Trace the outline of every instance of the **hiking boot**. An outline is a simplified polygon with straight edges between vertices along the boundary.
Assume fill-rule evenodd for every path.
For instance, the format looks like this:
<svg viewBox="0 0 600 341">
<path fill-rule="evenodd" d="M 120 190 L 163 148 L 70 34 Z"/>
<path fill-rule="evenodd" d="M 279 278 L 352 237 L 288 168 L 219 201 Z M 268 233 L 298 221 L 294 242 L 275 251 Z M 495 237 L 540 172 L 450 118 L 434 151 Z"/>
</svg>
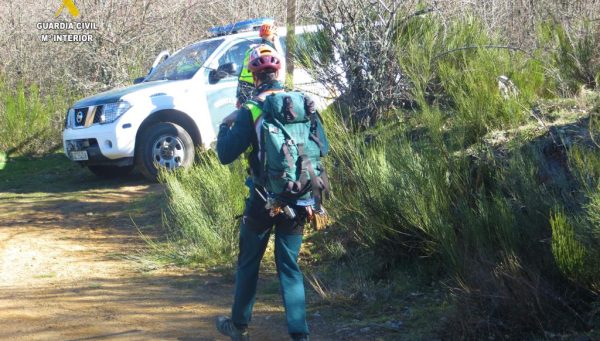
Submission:
<svg viewBox="0 0 600 341">
<path fill-rule="evenodd" d="M 249 334 L 247 329 L 239 329 L 236 327 L 231 319 L 223 316 L 221 316 L 216 319 L 216 327 L 218 331 L 222 334 L 230 337 L 232 341 L 249 341 Z"/>
<path fill-rule="evenodd" d="M 295 341 L 309 341 L 309 336 L 306 334 L 295 334 L 295 333 L 290 335 L 292 340 Z"/>
</svg>

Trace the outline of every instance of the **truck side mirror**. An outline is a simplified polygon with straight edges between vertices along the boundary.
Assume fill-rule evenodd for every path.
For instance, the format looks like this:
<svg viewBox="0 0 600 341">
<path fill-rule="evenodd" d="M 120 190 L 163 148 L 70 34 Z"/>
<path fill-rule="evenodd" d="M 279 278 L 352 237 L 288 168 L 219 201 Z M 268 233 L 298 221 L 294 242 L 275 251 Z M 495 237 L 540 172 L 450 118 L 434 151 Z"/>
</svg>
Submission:
<svg viewBox="0 0 600 341">
<path fill-rule="evenodd" d="M 211 70 L 209 74 L 209 83 L 212 84 L 216 84 L 222 79 L 228 76 L 233 76 L 237 75 L 238 71 L 237 65 L 234 63 L 227 63 L 221 65 L 215 70 Z"/>
<path fill-rule="evenodd" d="M 225 73 L 228 75 L 237 75 L 238 71 L 237 65 L 235 63 L 231 62 L 232 63 L 227 63 L 219 66 L 217 70 L 219 72 Z"/>
<path fill-rule="evenodd" d="M 143 82 L 146 77 L 140 77 L 138 78 L 137 78 L 133 80 L 133 84 L 137 84 Z"/>
</svg>

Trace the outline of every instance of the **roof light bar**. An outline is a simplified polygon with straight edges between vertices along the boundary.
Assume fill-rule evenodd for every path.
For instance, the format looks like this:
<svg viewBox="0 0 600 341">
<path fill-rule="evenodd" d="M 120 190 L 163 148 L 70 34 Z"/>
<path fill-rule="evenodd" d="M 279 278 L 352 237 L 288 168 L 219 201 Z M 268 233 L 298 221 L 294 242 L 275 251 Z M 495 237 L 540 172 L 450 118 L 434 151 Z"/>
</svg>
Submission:
<svg viewBox="0 0 600 341">
<path fill-rule="evenodd" d="M 266 23 L 274 23 L 274 18 L 259 18 L 255 19 L 251 19 L 235 23 L 222 26 L 216 26 L 209 29 L 209 33 L 213 36 L 220 36 L 250 31 L 258 31 L 260 28 L 260 26 Z"/>
</svg>

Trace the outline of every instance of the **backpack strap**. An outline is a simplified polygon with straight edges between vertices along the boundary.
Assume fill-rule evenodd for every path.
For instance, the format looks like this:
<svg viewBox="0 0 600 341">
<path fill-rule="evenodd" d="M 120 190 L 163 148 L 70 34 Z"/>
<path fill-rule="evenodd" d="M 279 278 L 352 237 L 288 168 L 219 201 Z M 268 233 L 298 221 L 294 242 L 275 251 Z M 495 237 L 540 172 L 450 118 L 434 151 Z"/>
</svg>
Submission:
<svg viewBox="0 0 600 341">
<path fill-rule="evenodd" d="M 311 123 L 311 128 L 309 136 L 309 138 L 315 142 L 318 146 L 320 150 L 321 154 L 321 156 L 324 156 L 323 144 L 322 143 L 317 135 L 316 128 L 313 131 L 312 125 Z M 316 124 L 315 125 L 316 127 Z"/>
<path fill-rule="evenodd" d="M 323 143 L 319 140 L 317 129 L 318 131 L 318 119 L 322 119 L 319 114 L 315 107 L 314 101 L 307 97 L 304 97 L 305 106 L 305 110 L 311 122 L 309 138 L 315 142 L 318 146 L 321 152 L 321 156 L 325 156 Z"/>
<path fill-rule="evenodd" d="M 325 193 L 325 198 L 329 199 L 330 197 L 330 183 L 328 177 L 328 175 L 324 167 L 321 166 L 319 170 L 320 170 L 320 179 L 322 180 L 323 190 L 324 195 Z"/>
<path fill-rule="evenodd" d="M 261 103 L 254 100 L 248 100 L 243 104 L 243 108 L 247 109 L 250 113 L 250 119 L 256 134 L 253 134 L 252 145 L 247 151 L 247 157 L 250 152 L 256 148 L 260 149 L 261 143 L 258 130 L 258 125 L 263 114 L 262 107 Z"/>
<path fill-rule="evenodd" d="M 262 115 L 263 111 L 261 106 L 257 101 L 253 100 L 247 100 L 243 105 L 244 107 L 250 111 L 253 124 L 256 125 Z"/>
<path fill-rule="evenodd" d="M 286 143 L 285 141 L 282 147 L 282 151 L 288 163 L 288 166 L 290 169 L 293 168 L 294 163 L 289 150 L 288 143 L 289 145 L 288 141 L 292 141 L 286 139 Z"/>
<path fill-rule="evenodd" d="M 285 119 L 287 122 L 291 122 L 295 120 L 297 116 L 298 115 L 294 112 L 292 99 L 289 95 L 284 98 L 284 115 Z"/>
<path fill-rule="evenodd" d="M 302 166 L 301 174 L 299 180 L 301 186 L 305 188 L 308 183 L 308 179 L 306 178 L 306 174 L 310 175 L 310 189 L 312 190 L 316 205 L 320 207 L 322 200 L 322 181 L 320 182 L 318 177 L 317 177 L 311 162 L 310 160 L 304 152 L 304 144 L 298 144 L 297 146 L 299 154 L 299 158 Z"/>
</svg>

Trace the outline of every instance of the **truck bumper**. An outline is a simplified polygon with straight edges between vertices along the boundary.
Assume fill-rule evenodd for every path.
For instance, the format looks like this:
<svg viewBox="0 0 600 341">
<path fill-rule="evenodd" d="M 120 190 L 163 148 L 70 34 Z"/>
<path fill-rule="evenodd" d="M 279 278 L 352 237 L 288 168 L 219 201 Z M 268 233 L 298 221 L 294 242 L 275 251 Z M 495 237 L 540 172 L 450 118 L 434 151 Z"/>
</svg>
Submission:
<svg viewBox="0 0 600 341">
<path fill-rule="evenodd" d="M 68 158 L 86 165 L 113 165 L 124 166 L 133 164 L 135 148 L 135 132 L 130 125 L 119 126 L 118 119 L 116 123 L 104 125 L 96 125 L 86 128 L 78 129 L 68 128 L 63 131 L 63 141 L 64 151 Z M 87 154 L 87 160 L 75 159 L 72 156 L 72 152 L 80 152 L 84 150 Z"/>
</svg>

